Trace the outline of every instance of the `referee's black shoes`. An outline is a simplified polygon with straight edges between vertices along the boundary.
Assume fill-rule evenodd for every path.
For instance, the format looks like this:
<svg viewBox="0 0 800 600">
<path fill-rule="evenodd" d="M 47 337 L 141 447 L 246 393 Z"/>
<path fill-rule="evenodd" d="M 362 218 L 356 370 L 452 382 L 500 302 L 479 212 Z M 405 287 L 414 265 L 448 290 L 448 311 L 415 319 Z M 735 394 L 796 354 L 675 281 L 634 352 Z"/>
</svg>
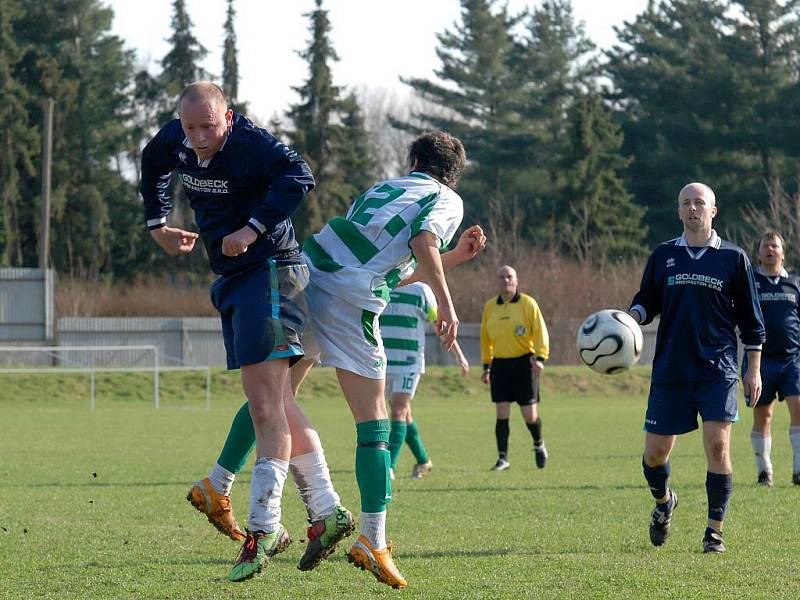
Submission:
<svg viewBox="0 0 800 600">
<path fill-rule="evenodd" d="M 504 458 L 499 458 L 495 464 L 491 469 L 493 471 L 504 471 L 510 467 L 510 463 Z"/>
</svg>

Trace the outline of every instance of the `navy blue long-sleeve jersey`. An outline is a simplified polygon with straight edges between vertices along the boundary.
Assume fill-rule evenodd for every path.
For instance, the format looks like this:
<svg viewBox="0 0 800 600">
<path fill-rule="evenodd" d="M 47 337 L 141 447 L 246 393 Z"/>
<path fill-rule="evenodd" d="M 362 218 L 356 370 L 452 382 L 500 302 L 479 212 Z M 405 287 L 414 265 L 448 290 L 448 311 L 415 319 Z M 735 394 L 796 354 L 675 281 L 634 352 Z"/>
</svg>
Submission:
<svg viewBox="0 0 800 600">
<path fill-rule="evenodd" d="M 789 275 L 784 269 L 778 277 L 770 277 L 757 268 L 755 272 L 755 279 L 759 300 L 763 315 L 766 333 L 766 340 L 761 351 L 764 355 L 780 358 L 797 358 L 800 354 L 800 278 L 795 274 Z"/>
<path fill-rule="evenodd" d="M 184 134 L 179 120 L 175 119 L 163 127 L 144 149 L 142 157 L 141 193 L 144 200 L 145 219 L 150 230 L 163 227 L 172 207 L 169 188 L 172 171 L 176 171 L 190 201 L 200 233 L 208 254 L 211 268 L 216 274 L 231 275 L 271 256 L 295 252 L 298 248 L 290 217 L 306 194 L 314 187 L 314 179 L 309 166 L 297 153 L 287 147 L 265 130 L 257 127 L 243 115 L 235 114 L 231 130 L 222 147 L 210 160 L 199 160 Z M 248 225 L 259 234 L 257 240 L 241 255 L 234 257 L 223 256 L 222 238 Z"/>
<path fill-rule="evenodd" d="M 765 331 L 752 268 L 743 249 L 712 234 L 707 245 L 699 249 L 687 247 L 684 236 L 661 244 L 652 253 L 646 266 L 639 291 L 633 299 L 631 310 L 638 310 L 643 317 L 642 324 L 650 323 L 660 313 L 652 375 L 653 383 L 688 382 L 737 378 L 737 345 L 735 329 L 738 325 L 741 340 L 747 350 L 760 350 L 765 338 Z"/>
</svg>

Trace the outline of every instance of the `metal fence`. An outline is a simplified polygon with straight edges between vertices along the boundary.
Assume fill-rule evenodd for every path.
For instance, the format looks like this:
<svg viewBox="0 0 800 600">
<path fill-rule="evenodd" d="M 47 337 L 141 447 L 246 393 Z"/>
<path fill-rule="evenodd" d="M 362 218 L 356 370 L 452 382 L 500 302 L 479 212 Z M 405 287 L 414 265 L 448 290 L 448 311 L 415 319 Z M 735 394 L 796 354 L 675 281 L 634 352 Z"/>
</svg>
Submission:
<svg viewBox="0 0 800 600">
<path fill-rule="evenodd" d="M 157 347 L 162 364 L 170 364 L 192 366 L 225 366 L 225 355 L 219 318 L 69 318 L 58 318 L 56 340 L 59 345 L 72 346 L 153 345 Z M 579 364 L 575 347 L 575 335 L 581 319 L 562 320 L 548 324 L 551 343 L 550 364 Z M 480 323 L 463 323 L 459 329 L 459 342 L 471 365 L 480 365 Z M 426 362 L 431 365 L 442 365 L 455 364 L 453 357 L 441 347 L 439 341 L 433 333 L 429 333 L 426 342 Z M 651 364 L 655 335 L 655 325 L 644 327 L 645 349 L 641 364 Z"/>
<path fill-rule="evenodd" d="M 11 341 L 16 343 L 37 342 L 51 342 L 55 336 L 54 297 L 54 287 L 55 275 L 53 269 L 11 268 L 0 268 L 0 342 Z"/>
<path fill-rule="evenodd" d="M 64 317 L 56 319 L 54 313 L 54 273 L 51 269 L 0 268 L 0 345 L 36 346 L 155 346 L 161 366 L 222 366 L 226 364 L 220 321 L 214 317 Z M 548 322 L 550 337 L 550 364 L 579 364 L 575 346 L 575 334 L 582 319 L 576 318 Z M 459 330 L 459 342 L 471 365 L 480 364 L 480 323 L 463 323 Z M 0 366 L 21 366 L 29 363 L 31 356 L 36 356 L 35 365 L 59 366 L 60 361 L 45 353 L 38 354 L 4 351 L 0 357 Z M 453 357 L 443 349 L 432 331 L 426 339 L 426 363 L 433 365 L 455 364 Z M 645 348 L 641 364 L 651 364 L 656 326 L 651 325 L 644 328 Z M 99 366 L 100 354 L 95 350 L 83 357 L 78 353 L 70 353 L 70 359 L 80 364 Z M 112 355 L 105 366 L 134 367 L 118 355 Z"/>
</svg>

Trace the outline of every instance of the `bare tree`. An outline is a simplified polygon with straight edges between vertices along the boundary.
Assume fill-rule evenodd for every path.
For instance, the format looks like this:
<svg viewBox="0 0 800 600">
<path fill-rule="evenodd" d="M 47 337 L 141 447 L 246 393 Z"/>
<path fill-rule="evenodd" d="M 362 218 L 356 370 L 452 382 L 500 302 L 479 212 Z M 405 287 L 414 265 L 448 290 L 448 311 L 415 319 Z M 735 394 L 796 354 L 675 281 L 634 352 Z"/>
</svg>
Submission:
<svg viewBox="0 0 800 600">
<path fill-rule="evenodd" d="M 778 231 L 787 241 L 786 256 L 785 261 L 787 265 L 800 266 L 800 191 L 791 194 L 786 191 L 779 181 L 775 180 L 767 185 L 769 200 L 766 207 L 760 209 L 751 204 L 742 211 L 743 220 L 752 231 L 747 232 L 745 239 L 758 240 L 763 233 L 769 230 Z M 800 169 L 797 176 L 797 185 L 800 190 Z"/>
<path fill-rule="evenodd" d="M 407 155 L 407 148 L 413 136 L 407 132 L 396 129 L 390 125 L 390 117 L 407 118 L 411 110 L 408 101 L 409 97 L 402 97 L 395 91 L 385 88 L 369 88 L 361 86 L 356 91 L 359 102 L 363 109 L 368 136 L 378 164 L 378 174 L 381 179 L 398 176 L 407 169 L 406 159 Z"/>
<path fill-rule="evenodd" d="M 426 129 L 424 124 L 413 116 L 422 113 L 430 114 L 439 113 L 443 116 L 451 116 L 452 111 L 434 105 L 415 94 L 380 87 L 372 88 L 361 86 L 354 91 L 364 112 L 365 120 L 371 145 L 374 149 L 379 167 L 379 177 L 388 178 L 404 174 L 408 168 L 407 159 L 408 147 L 414 137 L 413 132 L 392 127 L 391 121 L 417 124 L 420 130 Z"/>
</svg>

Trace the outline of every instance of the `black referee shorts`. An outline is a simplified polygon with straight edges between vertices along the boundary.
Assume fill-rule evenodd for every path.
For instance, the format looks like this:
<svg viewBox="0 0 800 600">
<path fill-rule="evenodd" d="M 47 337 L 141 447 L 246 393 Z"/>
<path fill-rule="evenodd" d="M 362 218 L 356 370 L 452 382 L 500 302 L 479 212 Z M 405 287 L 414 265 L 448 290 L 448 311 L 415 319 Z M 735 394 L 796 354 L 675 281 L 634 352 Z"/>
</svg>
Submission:
<svg viewBox="0 0 800 600">
<path fill-rule="evenodd" d="M 508 402 L 515 402 L 522 406 L 534 404 L 540 402 L 539 377 L 534 375 L 532 367 L 532 355 L 528 354 L 523 356 L 512 358 L 494 358 L 491 363 L 490 370 L 490 379 L 491 399 L 493 403 Z"/>
</svg>

